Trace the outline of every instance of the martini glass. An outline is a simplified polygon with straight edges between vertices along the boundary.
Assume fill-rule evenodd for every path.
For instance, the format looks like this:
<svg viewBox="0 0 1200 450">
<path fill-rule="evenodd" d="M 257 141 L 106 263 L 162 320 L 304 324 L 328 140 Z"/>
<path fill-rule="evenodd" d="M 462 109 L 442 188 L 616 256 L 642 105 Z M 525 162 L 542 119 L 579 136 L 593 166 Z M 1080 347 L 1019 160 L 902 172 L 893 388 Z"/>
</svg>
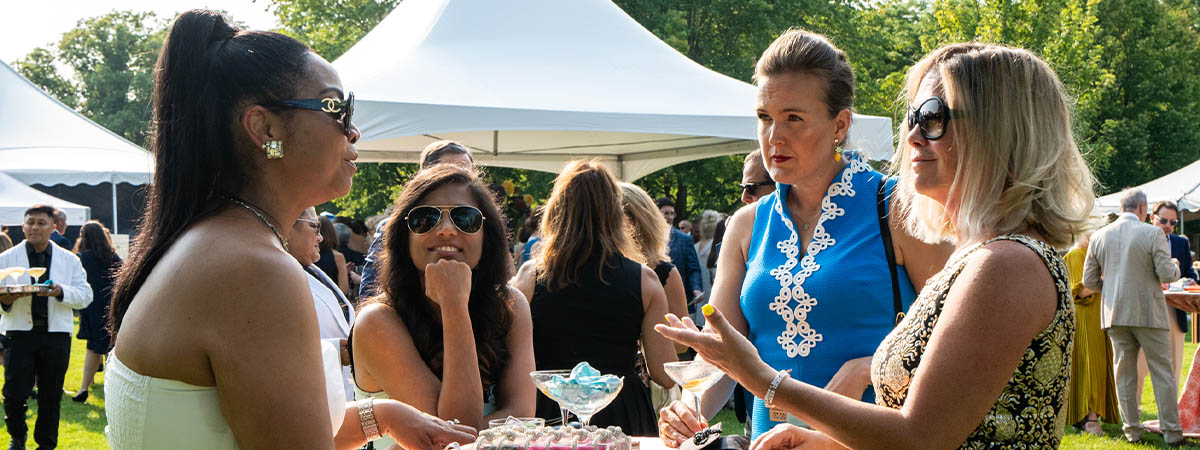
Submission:
<svg viewBox="0 0 1200 450">
<path fill-rule="evenodd" d="M 670 378 L 674 380 L 685 390 L 692 394 L 695 404 L 696 418 L 701 422 L 705 421 L 701 412 L 701 397 L 703 393 L 721 379 L 724 373 L 714 366 L 702 360 L 685 361 L 664 363 L 664 369 Z"/>
<path fill-rule="evenodd" d="M 609 391 L 607 386 L 570 385 L 567 391 L 574 390 L 574 395 L 569 395 L 570 399 L 566 399 L 565 404 L 566 408 L 579 417 L 581 423 L 585 428 L 590 425 L 590 420 L 592 416 L 609 405 L 619 394 L 623 386 L 623 377 L 620 377 L 615 389 Z"/>
<path fill-rule="evenodd" d="M 563 401 L 551 393 L 551 387 L 555 385 L 555 377 L 560 377 L 560 379 L 565 379 L 569 378 L 571 374 L 571 370 L 541 370 L 530 372 L 531 378 L 539 391 L 558 404 L 560 408 L 561 418 L 561 425 L 566 426 L 568 422 L 568 410 Z M 559 391 L 559 389 L 554 390 Z"/>
<path fill-rule="evenodd" d="M 8 273 L 6 274 L 15 281 L 19 280 L 20 276 L 26 272 L 26 268 L 17 266 L 12 266 L 14 267 L 9 267 L 5 269 Z"/>
<path fill-rule="evenodd" d="M 41 277 L 45 273 L 47 269 L 44 267 L 32 267 L 27 269 L 26 273 L 33 278 L 32 284 L 37 284 L 37 279 Z"/>
</svg>

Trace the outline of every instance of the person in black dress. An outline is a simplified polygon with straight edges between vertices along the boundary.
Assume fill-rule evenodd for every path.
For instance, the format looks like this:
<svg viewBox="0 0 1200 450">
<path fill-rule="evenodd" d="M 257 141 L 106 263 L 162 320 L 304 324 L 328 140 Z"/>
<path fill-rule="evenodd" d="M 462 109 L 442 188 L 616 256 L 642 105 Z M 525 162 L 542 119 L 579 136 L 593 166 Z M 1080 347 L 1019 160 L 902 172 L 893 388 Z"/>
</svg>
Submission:
<svg viewBox="0 0 1200 450">
<path fill-rule="evenodd" d="M 112 286 L 116 270 L 121 266 L 121 258 L 116 252 L 111 240 L 109 230 L 100 222 L 94 220 L 88 222 L 81 228 L 79 237 L 74 248 L 87 275 L 87 280 L 93 291 L 93 302 L 80 312 L 79 320 L 80 324 L 76 338 L 86 340 L 86 350 L 81 387 L 72 400 L 81 403 L 87 401 L 89 389 L 94 380 L 95 373 L 102 367 L 102 357 L 111 349 L 110 336 L 106 326 Z"/>
<path fill-rule="evenodd" d="M 629 435 L 654 437 L 656 414 L 651 405 L 648 390 L 637 378 L 635 363 L 640 343 L 645 350 L 648 371 L 654 381 L 668 388 L 675 384 L 663 370 L 663 363 L 677 360 L 672 345 L 652 330 L 654 325 L 662 322 L 668 308 L 663 287 L 654 271 L 643 264 L 644 257 L 628 234 L 621 207 L 621 191 L 608 169 L 595 162 L 575 161 L 566 166 L 556 180 L 552 194 L 545 207 L 542 228 L 544 244 L 541 254 L 522 266 L 514 282 L 530 301 L 536 362 L 538 370 L 570 369 L 584 360 L 603 373 L 625 377 L 622 391 L 612 403 L 592 417 L 591 424 L 599 426 L 619 425 Z M 558 406 L 544 396 L 538 396 L 537 416 L 549 419 L 559 418 Z"/>
</svg>

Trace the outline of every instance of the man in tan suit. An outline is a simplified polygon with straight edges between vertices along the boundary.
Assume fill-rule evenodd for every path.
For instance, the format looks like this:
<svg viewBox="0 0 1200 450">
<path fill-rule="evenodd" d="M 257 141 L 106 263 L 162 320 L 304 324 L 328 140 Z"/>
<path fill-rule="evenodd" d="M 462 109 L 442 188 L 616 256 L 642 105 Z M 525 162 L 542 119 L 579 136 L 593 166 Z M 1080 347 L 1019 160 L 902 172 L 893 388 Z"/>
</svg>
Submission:
<svg viewBox="0 0 1200 450">
<path fill-rule="evenodd" d="M 1122 214 L 1112 223 L 1099 230 L 1092 236 L 1084 266 L 1083 285 L 1089 289 L 1102 292 L 1102 326 L 1106 331 L 1114 347 L 1116 387 L 1125 436 L 1131 442 L 1141 441 L 1141 431 L 1139 411 L 1140 400 L 1137 396 L 1137 358 L 1140 347 L 1148 363 L 1165 442 L 1169 444 L 1179 443 L 1183 438 L 1177 410 L 1178 388 L 1171 361 L 1170 322 L 1174 318 L 1169 314 L 1161 284 L 1178 280 L 1181 271 L 1171 259 L 1167 238 L 1160 229 L 1144 222 L 1147 210 L 1146 195 L 1140 190 L 1125 191 L 1121 201 Z"/>
</svg>

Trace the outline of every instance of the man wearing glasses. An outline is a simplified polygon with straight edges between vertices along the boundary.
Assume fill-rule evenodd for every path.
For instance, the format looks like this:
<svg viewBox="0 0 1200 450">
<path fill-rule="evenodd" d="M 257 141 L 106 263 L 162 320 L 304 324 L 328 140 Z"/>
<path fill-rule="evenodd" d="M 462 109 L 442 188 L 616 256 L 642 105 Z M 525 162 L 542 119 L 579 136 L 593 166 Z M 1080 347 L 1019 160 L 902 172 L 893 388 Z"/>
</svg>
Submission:
<svg viewBox="0 0 1200 450">
<path fill-rule="evenodd" d="M 750 204 L 755 202 L 760 198 L 773 192 L 776 190 L 775 182 L 771 179 L 769 174 L 764 165 L 761 150 L 756 150 L 745 156 L 742 180 L 740 185 L 741 191 L 741 201 L 746 204 Z"/>
<path fill-rule="evenodd" d="M 1179 222 L 1178 206 L 1172 201 L 1159 201 L 1154 204 L 1151 218 L 1152 224 L 1161 229 L 1168 238 L 1171 258 L 1178 262 L 1181 278 L 1189 278 L 1197 282 L 1197 275 L 1192 267 L 1192 260 L 1188 238 L 1172 233 Z M 1188 328 L 1188 313 L 1168 305 L 1169 310 L 1173 316 L 1173 322 L 1170 331 L 1170 340 L 1176 378 L 1181 376 L 1184 338 L 1185 332 Z M 1144 381 L 1149 371 L 1143 355 L 1139 355 L 1138 380 Z M 1138 394 L 1141 390 L 1139 385 Z"/>
</svg>

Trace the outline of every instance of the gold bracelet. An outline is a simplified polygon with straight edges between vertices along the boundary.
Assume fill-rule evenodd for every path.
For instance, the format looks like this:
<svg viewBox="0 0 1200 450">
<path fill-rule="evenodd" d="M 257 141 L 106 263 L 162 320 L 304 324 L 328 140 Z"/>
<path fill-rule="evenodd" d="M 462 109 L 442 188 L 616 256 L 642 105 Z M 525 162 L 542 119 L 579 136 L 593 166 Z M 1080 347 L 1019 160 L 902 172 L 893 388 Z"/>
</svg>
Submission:
<svg viewBox="0 0 1200 450">
<path fill-rule="evenodd" d="M 358 401 L 357 404 L 361 428 L 368 441 L 372 441 L 381 438 L 377 421 L 373 410 L 374 398 L 367 398 Z"/>
</svg>

